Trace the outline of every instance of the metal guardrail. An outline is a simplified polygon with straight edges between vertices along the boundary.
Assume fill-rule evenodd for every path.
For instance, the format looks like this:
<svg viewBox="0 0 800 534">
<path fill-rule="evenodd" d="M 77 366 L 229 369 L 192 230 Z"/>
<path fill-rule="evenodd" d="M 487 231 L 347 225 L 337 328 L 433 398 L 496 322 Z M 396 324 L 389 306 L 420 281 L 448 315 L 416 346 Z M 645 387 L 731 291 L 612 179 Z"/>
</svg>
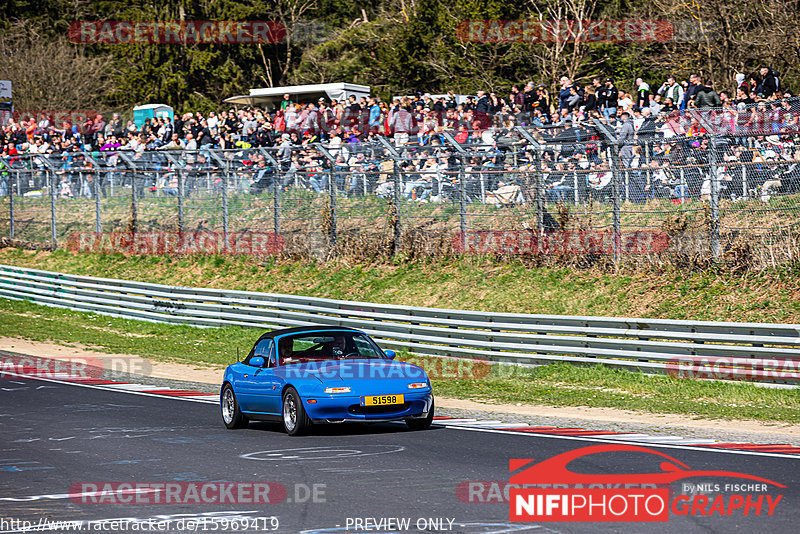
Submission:
<svg viewBox="0 0 800 534">
<path fill-rule="evenodd" d="M 698 374 L 773 382 L 793 382 L 800 379 L 800 324 L 739 323 L 604 317 L 561 316 L 453 310 L 380 304 L 257 292 L 183 287 L 74 275 L 0 264 L 0 297 L 131 319 L 209 327 L 232 325 L 263 328 L 275 328 L 319 324 L 353 327 L 366 331 L 387 348 L 404 349 L 415 354 L 477 359 L 524 364 L 541 364 L 561 362 L 604 365 L 653 373 Z"/>
</svg>

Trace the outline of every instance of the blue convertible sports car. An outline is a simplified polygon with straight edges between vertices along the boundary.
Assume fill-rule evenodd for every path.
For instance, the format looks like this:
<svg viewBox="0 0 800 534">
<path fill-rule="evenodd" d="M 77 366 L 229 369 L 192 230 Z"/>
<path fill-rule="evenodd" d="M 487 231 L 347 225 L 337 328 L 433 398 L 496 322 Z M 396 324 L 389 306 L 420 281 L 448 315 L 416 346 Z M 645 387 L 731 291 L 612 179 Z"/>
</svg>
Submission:
<svg viewBox="0 0 800 534">
<path fill-rule="evenodd" d="M 336 327 L 317 326 L 276 330 L 262 335 L 244 360 L 231 365 L 226 369 L 221 390 L 221 410 L 224 423 L 228 429 L 245 427 L 249 420 L 281 421 L 288 435 L 298 435 L 309 431 L 312 424 L 320 423 L 405 421 L 411 429 L 420 430 L 430 427 L 434 414 L 434 399 L 429 378 L 423 369 L 413 364 L 393 361 L 394 351 L 382 351 L 368 335 L 358 330 Z"/>
</svg>

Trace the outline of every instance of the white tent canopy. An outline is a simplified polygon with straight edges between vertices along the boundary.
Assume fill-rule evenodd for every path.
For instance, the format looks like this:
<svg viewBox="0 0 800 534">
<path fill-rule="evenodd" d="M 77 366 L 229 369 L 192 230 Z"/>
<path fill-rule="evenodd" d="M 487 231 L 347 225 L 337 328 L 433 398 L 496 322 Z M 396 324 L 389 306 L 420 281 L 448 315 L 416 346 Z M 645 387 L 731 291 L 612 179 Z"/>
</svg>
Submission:
<svg viewBox="0 0 800 534">
<path fill-rule="evenodd" d="M 266 104 L 275 105 L 280 102 L 285 94 L 289 94 L 293 101 L 300 102 L 315 102 L 320 98 L 324 98 L 329 101 L 347 99 L 350 95 L 354 95 L 358 98 L 370 96 L 370 87 L 351 83 L 331 83 L 329 84 L 318 84 L 251 89 L 248 95 L 235 96 L 225 99 L 225 102 L 234 104 L 262 106 Z"/>
</svg>

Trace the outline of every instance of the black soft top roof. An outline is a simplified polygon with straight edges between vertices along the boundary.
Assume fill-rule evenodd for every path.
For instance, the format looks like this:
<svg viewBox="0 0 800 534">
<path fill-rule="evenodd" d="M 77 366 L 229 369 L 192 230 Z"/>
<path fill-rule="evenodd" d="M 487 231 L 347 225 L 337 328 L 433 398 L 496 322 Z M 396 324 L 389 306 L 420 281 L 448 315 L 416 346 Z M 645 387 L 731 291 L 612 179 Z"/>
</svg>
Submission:
<svg viewBox="0 0 800 534">
<path fill-rule="evenodd" d="M 305 326 L 274 330 L 263 334 L 259 338 L 256 342 L 266 339 L 270 339 L 287 334 L 302 333 L 320 331 L 347 331 L 357 333 L 363 333 L 360 331 L 352 328 L 327 325 L 312 325 L 310 326 Z"/>
</svg>

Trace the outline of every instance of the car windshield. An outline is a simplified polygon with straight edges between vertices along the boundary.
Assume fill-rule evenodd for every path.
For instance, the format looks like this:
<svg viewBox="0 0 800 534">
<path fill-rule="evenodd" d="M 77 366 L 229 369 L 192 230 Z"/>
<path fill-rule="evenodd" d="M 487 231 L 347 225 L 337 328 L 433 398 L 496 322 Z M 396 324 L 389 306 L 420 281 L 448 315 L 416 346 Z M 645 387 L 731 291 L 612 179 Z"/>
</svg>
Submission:
<svg viewBox="0 0 800 534">
<path fill-rule="evenodd" d="M 300 363 L 348 359 L 382 359 L 386 358 L 384 354 L 370 338 L 364 334 L 338 331 L 307 333 L 297 335 L 281 337 L 278 342 L 279 358 L 279 365 L 288 365 L 296 363 Z"/>
</svg>

